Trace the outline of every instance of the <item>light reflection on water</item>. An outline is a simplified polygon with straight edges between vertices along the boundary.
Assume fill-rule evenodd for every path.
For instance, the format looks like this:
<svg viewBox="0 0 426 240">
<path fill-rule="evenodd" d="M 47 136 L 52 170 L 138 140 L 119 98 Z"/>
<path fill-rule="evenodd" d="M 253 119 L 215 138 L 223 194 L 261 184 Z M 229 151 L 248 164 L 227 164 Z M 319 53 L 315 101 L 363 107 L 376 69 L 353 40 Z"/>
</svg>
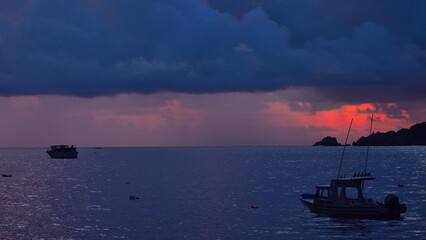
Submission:
<svg viewBox="0 0 426 240">
<path fill-rule="evenodd" d="M 100 149 L 80 148 L 79 159 L 73 160 L 48 159 L 44 149 L 0 149 L 0 173 L 13 174 L 12 178 L 0 178 L 1 212 L 0 239 L 209 239 L 384 239 L 426 239 L 426 226 L 425 147 L 372 147 L 369 169 L 374 172 L 377 179 L 366 184 L 366 195 L 381 201 L 389 193 L 397 194 L 402 202 L 407 203 L 408 210 L 403 220 L 387 221 L 317 217 L 304 208 L 298 199 L 298 194 L 313 192 L 315 184 L 327 184 L 331 177 L 335 177 L 341 149 L 337 147 L 237 147 L 233 148 L 109 148 Z M 348 147 L 342 171 L 348 175 L 363 168 L 365 149 L 358 147 Z M 139 200 L 129 201 L 129 195 L 140 196 Z M 397 184 L 403 184 L 403 188 L 398 188 Z"/>
</svg>

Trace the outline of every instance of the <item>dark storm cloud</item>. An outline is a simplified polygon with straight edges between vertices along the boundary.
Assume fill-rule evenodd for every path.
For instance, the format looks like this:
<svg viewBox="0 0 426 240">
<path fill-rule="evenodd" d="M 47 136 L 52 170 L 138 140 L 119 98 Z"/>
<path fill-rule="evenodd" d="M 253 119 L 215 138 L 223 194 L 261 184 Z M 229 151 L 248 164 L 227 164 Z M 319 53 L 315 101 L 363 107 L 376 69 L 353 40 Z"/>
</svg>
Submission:
<svg viewBox="0 0 426 240">
<path fill-rule="evenodd" d="M 350 37 L 354 29 L 366 22 L 372 22 L 385 27 L 397 35 L 403 35 L 408 36 L 417 43 L 425 47 L 426 41 L 426 33 L 424 29 L 426 18 L 425 12 L 426 2 L 422 0 L 413 0 L 408 2 L 403 0 L 390 1 L 384 2 L 380 0 L 366 0 L 350 1 L 328 0 L 319 1 L 317 0 L 253 0 L 249 1 L 243 0 L 236 0 L 232 1 L 224 0 L 207 0 L 211 7 L 220 11 L 229 13 L 238 18 L 241 18 L 246 13 L 256 8 L 263 8 L 270 18 L 279 24 L 287 27 L 293 35 L 292 41 L 299 44 L 305 43 L 319 37 L 327 39 L 333 39 L 343 37 Z"/>
<path fill-rule="evenodd" d="M 353 88 L 366 89 L 372 86 L 383 86 L 385 95 L 392 96 L 402 87 L 412 92 L 409 96 L 415 99 L 424 98 L 426 71 L 426 42 L 424 27 L 426 21 L 423 13 L 426 9 L 424 1 L 392 2 L 383 7 L 383 2 L 367 1 L 237 1 L 199 1 L 195 0 L 177 1 L 103 1 L 97 0 L 81 1 L 12 0 L 0 2 L 0 96 L 50 94 L 86 96 L 112 95 L 122 93 L 139 93 L 146 94 L 164 91 L 199 93 L 254 91 L 269 91 L 285 89 L 291 86 L 314 87 L 322 94 L 328 94 L 327 89 L 338 88 L 340 93 Z M 364 97 L 359 93 L 354 99 L 360 102 Z"/>
</svg>

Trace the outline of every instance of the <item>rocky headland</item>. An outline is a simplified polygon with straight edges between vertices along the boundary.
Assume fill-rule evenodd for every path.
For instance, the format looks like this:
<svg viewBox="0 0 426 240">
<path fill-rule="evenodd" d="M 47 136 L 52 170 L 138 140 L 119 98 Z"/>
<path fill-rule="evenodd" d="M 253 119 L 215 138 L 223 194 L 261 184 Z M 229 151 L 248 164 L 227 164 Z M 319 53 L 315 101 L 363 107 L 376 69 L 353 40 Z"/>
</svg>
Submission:
<svg viewBox="0 0 426 240">
<path fill-rule="evenodd" d="M 356 146 L 397 146 L 420 145 L 426 145 L 426 122 L 421 122 L 423 123 L 418 123 L 412 126 L 408 129 L 401 129 L 396 132 L 394 131 L 389 131 L 385 133 L 378 132 L 376 133 L 373 132 L 370 136 L 360 138 L 351 145 Z M 335 137 L 328 136 L 317 142 L 312 146 L 341 146 L 342 144 L 338 143 Z"/>
<path fill-rule="evenodd" d="M 368 146 L 366 145 L 375 146 L 396 146 L 419 145 L 426 145 L 426 122 L 418 123 L 412 126 L 408 129 L 401 129 L 397 132 L 393 131 L 389 131 L 385 133 L 378 132 L 374 133 L 367 137 L 362 137 L 351 145 L 358 146 Z"/>
</svg>

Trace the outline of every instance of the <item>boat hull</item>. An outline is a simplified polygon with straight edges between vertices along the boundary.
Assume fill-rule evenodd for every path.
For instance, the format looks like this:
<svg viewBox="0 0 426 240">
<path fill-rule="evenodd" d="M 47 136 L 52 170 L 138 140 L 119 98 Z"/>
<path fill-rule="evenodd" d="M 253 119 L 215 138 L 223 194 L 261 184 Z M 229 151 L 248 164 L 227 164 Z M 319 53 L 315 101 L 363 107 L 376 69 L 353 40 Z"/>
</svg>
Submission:
<svg viewBox="0 0 426 240">
<path fill-rule="evenodd" d="M 78 152 L 56 152 L 51 150 L 47 151 L 47 152 L 51 158 L 56 159 L 76 159 L 78 156 Z"/>
<path fill-rule="evenodd" d="M 314 194 L 302 194 L 299 198 L 302 203 L 310 209 L 310 211 L 315 213 L 319 215 L 323 215 L 341 217 L 363 218 L 380 219 L 395 219 L 400 218 L 400 214 L 406 210 L 399 212 L 391 211 L 387 208 L 382 205 L 376 204 L 369 205 L 365 206 L 348 206 L 332 204 L 328 204 L 314 203 Z"/>
</svg>

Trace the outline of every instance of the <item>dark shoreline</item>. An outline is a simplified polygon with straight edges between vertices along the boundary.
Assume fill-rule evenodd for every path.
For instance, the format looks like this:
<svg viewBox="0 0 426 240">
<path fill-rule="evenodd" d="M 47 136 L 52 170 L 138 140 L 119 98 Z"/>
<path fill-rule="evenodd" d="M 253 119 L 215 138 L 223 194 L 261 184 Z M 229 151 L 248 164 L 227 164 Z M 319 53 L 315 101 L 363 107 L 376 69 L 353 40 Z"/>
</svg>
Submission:
<svg viewBox="0 0 426 240">
<path fill-rule="evenodd" d="M 396 132 L 394 131 L 389 131 L 385 133 L 378 132 L 376 133 L 373 132 L 370 136 L 366 137 L 361 137 L 356 141 L 352 143 L 352 146 L 422 146 L 426 145 L 426 122 L 421 122 L 423 123 L 418 123 L 412 126 L 408 129 L 401 129 Z M 341 146 L 343 145 L 337 142 L 336 138 L 328 136 L 317 142 L 312 146 Z"/>
</svg>

